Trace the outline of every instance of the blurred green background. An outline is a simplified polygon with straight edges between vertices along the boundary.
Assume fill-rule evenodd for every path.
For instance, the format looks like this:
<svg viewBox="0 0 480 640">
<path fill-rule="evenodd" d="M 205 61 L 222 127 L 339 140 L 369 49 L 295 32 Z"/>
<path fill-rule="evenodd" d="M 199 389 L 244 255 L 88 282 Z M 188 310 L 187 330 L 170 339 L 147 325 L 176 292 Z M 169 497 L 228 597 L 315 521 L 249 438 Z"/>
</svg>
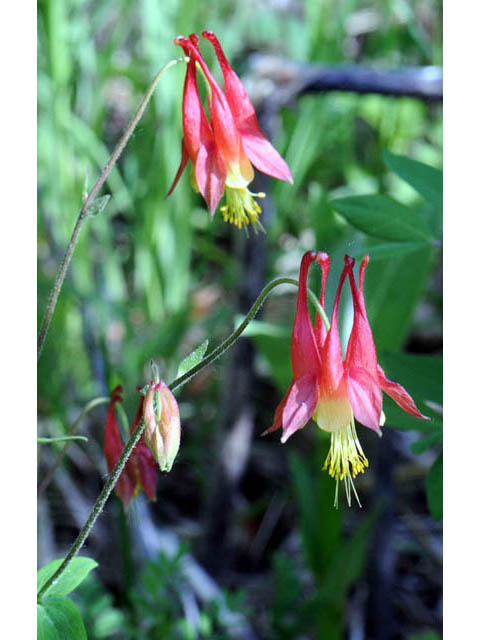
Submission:
<svg viewBox="0 0 480 640">
<path fill-rule="evenodd" d="M 149 510 L 150 523 L 189 547 L 176 556 L 133 543 L 147 516 L 135 506 L 125 520 L 115 497 L 86 553 L 100 561 L 95 577 L 77 596 L 91 638 L 151 638 L 435 638 L 441 629 L 441 536 L 435 474 L 426 490 L 425 477 L 438 455 L 441 438 L 441 258 L 439 246 L 440 207 L 410 186 L 386 160 L 385 150 L 442 168 L 442 105 L 409 98 L 334 92 L 300 96 L 278 110 L 269 121 L 274 144 L 291 167 L 295 185 L 268 182 L 268 232 L 264 239 L 247 238 L 216 215 L 212 224 L 203 202 L 184 175 L 171 198 L 164 199 L 180 160 L 183 65 L 165 73 L 145 114 L 103 191 L 113 195 L 104 211 L 84 225 L 39 364 L 39 435 L 62 436 L 92 396 L 107 395 L 117 383 L 124 385 L 127 413 L 134 418 L 137 385 L 147 382 L 150 357 L 160 365 L 164 379 L 172 380 L 180 361 L 207 337 L 214 346 L 229 333 L 243 309 L 237 293 L 251 275 L 245 259 L 248 242 L 256 242 L 264 265 L 262 283 L 282 274 L 297 277 L 301 255 L 310 248 L 329 252 L 333 265 L 326 307 L 331 310 L 335 280 L 346 252 L 359 258 L 368 249 L 373 257 L 366 276 L 367 309 L 385 371 L 407 388 L 434 419 L 428 427 L 404 417 L 386 402 L 387 423 L 404 431 L 387 430 L 381 443 L 359 426 L 359 434 L 372 466 L 358 484 L 364 508 L 332 510 L 334 483 L 321 470 L 328 442 L 311 425 L 283 447 L 275 436 L 259 440 L 290 381 L 289 339 L 295 308 L 295 290 L 288 289 L 267 301 L 260 321 L 250 329 L 249 400 L 251 428 L 241 470 L 232 483 L 221 464 L 215 476 L 230 494 L 223 567 L 211 563 L 213 514 L 218 506 L 211 471 L 223 450 L 234 389 L 229 387 L 236 356 L 227 356 L 202 373 L 179 394 L 184 441 L 173 471 L 159 482 L 157 503 Z M 92 187 L 158 68 L 181 52 L 173 43 L 174 35 L 213 29 L 253 98 L 276 99 L 276 81 L 252 75 L 251 53 L 278 56 L 288 61 L 324 65 L 359 64 L 386 69 L 442 64 L 441 5 L 433 0 L 260 0 L 198 2 L 182 0 L 38 0 L 38 89 L 39 323 L 58 267 L 78 215 L 83 191 Z M 99 406 L 78 429 L 90 442 L 72 445 L 64 464 L 39 502 L 39 561 L 41 565 L 65 552 L 98 493 L 106 469 L 101 450 L 105 409 Z M 334 200 L 368 194 L 386 194 L 428 221 L 433 241 L 411 247 L 365 232 Z M 182 567 L 194 558 L 214 576 L 219 590 L 214 598 L 192 596 Z M 39 480 L 55 460 L 55 447 L 39 448 Z M 207 60 L 220 77 L 210 46 L 201 45 Z M 383 613 L 376 599 L 383 592 L 388 600 Z M 419 445 L 410 429 L 426 431 Z M 390 568 L 384 575 L 377 565 L 383 557 Z M 344 304 L 345 332 L 352 313 Z M 388 542 L 381 536 L 382 527 L 392 535 Z M 186 595 L 196 601 L 196 618 Z M 316 272 L 310 286 L 319 288 Z"/>
</svg>

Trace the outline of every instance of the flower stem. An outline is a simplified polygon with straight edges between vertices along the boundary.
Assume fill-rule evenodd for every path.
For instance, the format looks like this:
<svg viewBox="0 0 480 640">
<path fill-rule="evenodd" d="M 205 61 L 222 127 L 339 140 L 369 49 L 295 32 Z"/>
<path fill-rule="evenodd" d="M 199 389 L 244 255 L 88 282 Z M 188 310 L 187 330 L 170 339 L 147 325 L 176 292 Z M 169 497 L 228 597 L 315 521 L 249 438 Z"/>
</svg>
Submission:
<svg viewBox="0 0 480 640">
<path fill-rule="evenodd" d="M 127 443 L 120 458 L 112 471 L 95 503 L 88 519 L 61 565 L 44 585 L 37 595 L 38 600 L 42 597 L 50 586 L 58 579 L 81 548 L 100 514 L 122 471 L 130 455 L 141 436 L 145 427 L 143 419 Z M 248 325 L 255 317 L 266 298 L 273 289 L 282 284 L 291 284 L 298 287 L 298 281 L 290 278 L 277 278 L 264 287 L 243 321 L 231 335 L 198 364 L 168 385 L 172 391 L 185 383 L 225 352 L 241 335 Z M 318 305 L 319 312 L 325 317 L 323 309 Z M 315 295 L 310 291 L 311 296 L 316 300 Z"/>
<path fill-rule="evenodd" d="M 316 295 L 311 289 L 307 288 L 307 293 L 309 298 L 316 310 L 319 314 L 326 329 L 328 332 L 330 329 L 330 323 L 324 309 L 320 303 Z"/>
<path fill-rule="evenodd" d="M 46 338 L 56 305 L 83 223 L 88 216 L 89 208 L 100 189 L 103 185 L 122 152 L 143 114 L 160 78 L 165 71 L 179 62 L 188 60 L 183 57 L 170 61 L 162 67 L 154 78 L 140 104 L 133 118 L 119 141 L 112 154 L 92 189 L 84 201 L 63 259 L 59 267 L 54 284 L 52 288 L 38 337 L 37 346 L 37 359 L 39 358 Z"/>
</svg>

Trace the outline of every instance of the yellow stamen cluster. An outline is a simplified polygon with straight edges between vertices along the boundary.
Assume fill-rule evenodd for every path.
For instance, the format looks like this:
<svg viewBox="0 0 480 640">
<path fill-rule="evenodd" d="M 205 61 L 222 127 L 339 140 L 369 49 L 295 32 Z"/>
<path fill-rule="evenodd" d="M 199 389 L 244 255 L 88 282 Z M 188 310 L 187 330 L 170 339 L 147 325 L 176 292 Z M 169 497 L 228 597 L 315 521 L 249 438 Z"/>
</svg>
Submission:
<svg viewBox="0 0 480 640">
<path fill-rule="evenodd" d="M 361 507 L 354 485 L 353 480 L 359 473 L 363 473 L 365 468 L 368 467 L 368 461 L 364 454 L 356 433 L 353 417 L 351 421 L 346 428 L 331 433 L 331 446 L 326 460 L 323 469 L 327 469 L 330 476 L 334 478 L 337 482 L 335 497 L 335 506 L 338 507 L 338 482 L 344 479 L 348 505 L 351 506 L 351 494 L 352 488 L 359 505 Z"/>
<path fill-rule="evenodd" d="M 261 198 L 265 197 L 265 193 L 252 193 L 246 188 L 235 188 L 227 186 L 225 187 L 226 205 L 219 207 L 225 221 L 228 222 L 241 229 L 244 224 L 246 228 L 250 223 L 256 233 L 258 229 L 265 231 L 259 220 L 261 209 L 259 205 L 254 199 L 254 197 Z"/>
</svg>

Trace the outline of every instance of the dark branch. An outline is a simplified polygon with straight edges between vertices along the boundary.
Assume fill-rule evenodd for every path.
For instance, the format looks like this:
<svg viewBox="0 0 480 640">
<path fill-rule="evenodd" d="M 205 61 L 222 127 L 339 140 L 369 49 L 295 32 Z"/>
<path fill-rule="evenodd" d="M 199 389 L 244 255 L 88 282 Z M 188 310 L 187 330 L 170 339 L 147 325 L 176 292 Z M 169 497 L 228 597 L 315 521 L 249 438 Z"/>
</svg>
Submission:
<svg viewBox="0 0 480 640">
<path fill-rule="evenodd" d="M 443 100 L 443 73 L 441 67 L 431 66 L 406 68 L 394 70 L 378 69 L 359 65 L 337 66 L 326 66 L 302 64 L 271 56 L 256 54 L 250 57 L 250 68 L 256 80 L 255 85 L 261 88 L 261 92 L 253 97 L 256 102 L 271 98 L 271 93 L 275 92 L 275 102 L 282 104 L 289 104 L 302 94 L 335 91 L 412 97 L 427 101 L 438 102 Z M 269 80 L 272 84 L 269 88 Z"/>
<path fill-rule="evenodd" d="M 304 84 L 299 93 L 304 93 L 328 91 L 344 91 L 362 94 L 373 93 L 384 95 L 401 96 L 408 96 L 430 101 L 441 101 L 443 97 L 443 85 L 442 70 L 437 67 L 410 68 L 390 71 L 357 66 L 346 67 L 318 69 L 306 75 Z"/>
</svg>

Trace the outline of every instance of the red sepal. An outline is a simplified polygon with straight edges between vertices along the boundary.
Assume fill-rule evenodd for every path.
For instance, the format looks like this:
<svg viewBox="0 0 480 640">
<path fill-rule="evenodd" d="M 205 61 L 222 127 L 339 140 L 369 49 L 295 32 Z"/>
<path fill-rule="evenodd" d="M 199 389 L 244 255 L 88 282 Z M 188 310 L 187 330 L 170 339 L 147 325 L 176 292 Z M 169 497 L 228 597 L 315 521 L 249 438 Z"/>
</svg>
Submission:
<svg viewBox="0 0 480 640">
<path fill-rule="evenodd" d="M 382 394 L 375 378 L 369 372 L 362 368 L 358 367 L 354 367 L 347 370 L 347 388 L 349 400 L 352 407 L 355 418 L 365 426 L 380 434 L 380 422 L 382 407 Z"/>
<path fill-rule="evenodd" d="M 313 373 L 308 373 L 292 383 L 282 414 L 283 430 L 281 441 L 284 444 L 292 434 L 304 427 L 315 411 L 319 398 L 319 391 L 316 377 Z"/>
<path fill-rule="evenodd" d="M 181 161 L 177 173 L 169 190 L 166 195 L 168 198 L 174 190 L 188 162 L 189 156 L 185 144 L 184 140 L 182 137 L 181 150 Z"/>
<path fill-rule="evenodd" d="M 275 412 L 272 426 L 265 430 L 261 435 L 262 436 L 266 435 L 276 430 L 282 426 L 283 414 L 283 410 L 287 401 L 289 395 L 293 385 L 293 381 L 292 381 L 284 397 L 278 406 Z"/>
<path fill-rule="evenodd" d="M 401 409 L 418 418 L 430 420 L 430 418 L 422 414 L 417 408 L 413 399 L 404 388 L 403 386 L 386 378 L 385 374 L 382 368 L 377 363 L 377 377 L 380 388 L 392 398 Z"/>
<path fill-rule="evenodd" d="M 104 453 L 107 463 L 108 473 L 112 472 L 122 453 L 124 446 L 115 415 L 115 404 L 122 401 L 122 386 L 117 386 L 112 392 L 109 406 L 107 412 L 104 437 Z M 115 490 L 126 509 L 135 492 L 136 484 L 136 475 L 129 458 L 115 486 Z"/>
</svg>

